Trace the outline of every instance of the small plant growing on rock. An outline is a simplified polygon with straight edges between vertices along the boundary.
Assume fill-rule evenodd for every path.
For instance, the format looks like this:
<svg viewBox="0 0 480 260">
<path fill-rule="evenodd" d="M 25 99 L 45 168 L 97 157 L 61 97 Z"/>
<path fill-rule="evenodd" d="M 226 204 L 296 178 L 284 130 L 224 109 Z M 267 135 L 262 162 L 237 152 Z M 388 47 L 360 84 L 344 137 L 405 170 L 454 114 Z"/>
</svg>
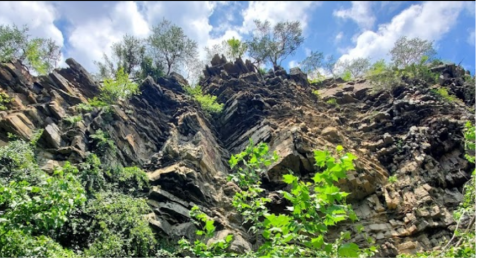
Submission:
<svg viewBox="0 0 480 260">
<path fill-rule="evenodd" d="M 197 86 L 193 88 L 184 85 L 184 89 L 187 94 L 188 95 L 192 97 L 198 102 L 200 103 L 202 109 L 211 114 L 215 114 L 219 113 L 223 110 L 224 104 L 219 103 L 216 101 L 217 97 L 212 95 L 207 94 L 203 94 L 200 86 L 197 85 Z"/>
<path fill-rule="evenodd" d="M 331 98 L 327 100 L 326 103 L 330 105 L 338 106 L 337 100 L 335 98 Z"/>
<path fill-rule="evenodd" d="M 4 93 L 0 92 L 0 111 L 8 110 L 6 105 L 12 102 L 13 100 L 13 98 L 9 97 L 10 96 L 6 93 Z"/>
<path fill-rule="evenodd" d="M 100 153 L 105 154 L 113 152 L 116 149 L 115 142 L 109 138 L 108 133 L 103 132 L 101 129 L 97 129 L 95 133 L 90 135 L 90 138 L 92 138 L 94 143 L 95 143 L 96 148 L 99 149 Z"/>
<path fill-rule="evenodd" d="M 392 184 L 397 182 L 398 180 L 396 175 L 392 175 L 394 176 L 390 176 L 388 179 L 389 183 L 391 183 Z"/>
<path fill-rule="evenodd" d="M 453 102 L 458 100 L 459 99 L 455 97 L 457 96 L 450 95 L 448 92 L 448 89 L 444 87 L 441 87 L 437 89 L 432 89 L 431 92 L 438 96 L 442 97 L 444 99 L 448 102 Z"/>
<path fill-rule="evenodd" d="M 63 119 L 65 121 L 71 125 L 73 125 L 78 122 L 82 121 L 82 119 L 83 119 L 81 115 L 76 115 L 78 116 L 70 116 Z"/>
</svg>

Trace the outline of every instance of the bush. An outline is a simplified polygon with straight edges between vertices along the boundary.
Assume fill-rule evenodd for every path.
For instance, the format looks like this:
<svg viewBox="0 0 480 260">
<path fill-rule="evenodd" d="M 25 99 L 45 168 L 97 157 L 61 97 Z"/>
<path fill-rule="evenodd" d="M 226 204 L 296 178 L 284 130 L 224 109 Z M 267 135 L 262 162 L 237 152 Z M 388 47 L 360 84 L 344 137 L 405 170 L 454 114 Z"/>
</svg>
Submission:
<svg viewBox="0 0 480 260">
<path fill-rule="evenodd" d="M 76 116 L 71 116 L 63 118 L 63 120 L 70 124 L 71 125 L 73 125 L 78 122 L 82 121 L 83 118 L 82 115 L 78 115 Z"/>
<path fill-rule="evenodd" d="M 62 248 L 62 246 L 50 238 L 42 235 L 34 237 L 17 229 L 5 231 L 0 226 L 0 257 L 17 258 L 74 258 L 79 257 L 69 250 Z"/>
<path fill-rule="evenodd" d="M 197 86 L 193 88 L 186 86 L 184 88 L 185 92 L 190 96 L 194 98 L 196 101 L 200 103 L 202 109 L 211 114 L 215 114 L 219 113 L 223 110 L 224 104 L 223 104 L 216 102 L 217 97 L 212 95 L 206 94 L 202 94 L 202 92 L 201 87 L 197 85 Z"/>
<path fill-rule="evenodd" d="M 71 252 L 65 250 L 51 239 L 56 238 L 67 220 L 74 209 L 83 205 L 86 200 L 85 193 L 80 183 L 75 176 L 79 171 L 67 162 L 63 168 L 56 169 L 51 177 L 40 169 L 35 161 L 31 145 L 21 140 L 16 140 L 8 143 L 8 145 L 0 148 L 0 196 L 0 207 L 3 212 L 0 219 L 0 256 L 5 257 L 56 257 L 74 256 Z M 22 245 L 20 249 L 17 245 Z"/>
<path fill-rule="evenodd" d="M 344 232 L 334 241 L 328 241 L 324 238 L 330 226 L 334 226 L 339 222 L 349 219 L 353 221 L 357 219 L 351 205 L 345 204 L 348 193 L 339 191 L 341 190 L 333 184 L 346 177 L 346 172 L 354 169 L 353 160 L 357 158 L 349 153 L 343 154 L 341 145 L 337 147 L 337 159 L 327 151 L 314 151 L 316 166 L 323 170 L 312 178 L 313 183 L 302 181 L 291 173 L 283 176 L 285 183 L 291 187 L 290 191 L 282 191 L 283 197 L 289 201 L 293 206 L 285 208 L 291 214 L 270 214 L 265 204 L 272 201 L 268 198 L 262 197 L 264 189 L 260 187 L 260 176 L 266 173 L 266 168 L 278 159 L 276 153 L 270 155 L 266 144 L 262 143 L 254 147 L 251 140 L 245 151 L 231 157 L 229 162 L 232 169 L 237 169 L 229 178 L 240 187 L 241 191 L 235 195 L 232 204 L 242 215 L 244 219 L 243 224 L 250 226 L 248 232 L 257 237 L 257 241 L 263 241 L 257 251 L 248 252 L 240 257 L 359 257 L 372 256 L 377 249 L 373 246 L 366 249 L 360 249 L 356 244 L 344 241 L 350 239 L 350 232 Z M 231 257 L 237 255 L 227 251 L 233 239 L 230 234 L 223 240 L 218 240 L 208 245 L 198 240 L 191 246 L 189 242 L 183 239 L 179 243 L 183 249 L 196 256 L 203 257 Z M 203 230 L 196 231 L 198 235 L 206 234 L 207 238 L 213 236 L 215 229 L 213 220 L 194 206 L 191 212 L 192 217 L 203 223 Z M 358 227 L 358 231 L 362 232 L 362 227 Z M 372 242 L 370 238 L 366 240 Z"/>
<path fill-rule="evenodd" d="M 115 80 L 110 78 L 105 78 L 103 84 L 100 88 L 101 92 L 100 96 L 100 100 L 108 104 L 112 104 L 116 103 L 120 99 L 125 99 L 129 98 L 133 95 L 139 94 L 138 84 L 134 83 L 129 80 L 128 75 L 124 70 L 122 66 L 117 72 Z"/>
<path fill-rule="evenodd" d="M 440 88 L 430 90 L 434 93 L 434 94 L 444 99 L 448 102 L 453 102 L 458 100 L 459 99 L 455 96 L 448 93 L 448 89 L 444 87 L 440 87 Z"/>
<path fill-rule="evenodd" d="M 331 98 L 327 100 L 326 103 L 330 105 L 338 106 L 337 100 L 335 98 Z"/>
<path fill-rule="evenodd" d="M 0 92 L 0 111 L 8 110 L 6 105 L 12 102 L 13 100 L 13 98 L 10 98 L 8 94 Z"/>
<path fill-rule="evenodd" d="M 155 253 L 156 240 L 152 231 L 149 226 L 148 222 L 144 217 L 144 215 L 151 212 L 151 210 L 144 199 L 133 198 L 127 195 L 107 192 L 109 193 L 99 193 L 95 195 L 95 199 L 89 201 L 86 206 L 84 213 L 94 219 L 90 223 L 87 236 L 90 246 L 84 252 L 85 257 L 153 257 Z M 83 225 L 87 223 L 77 223 Z"/>
</svg>

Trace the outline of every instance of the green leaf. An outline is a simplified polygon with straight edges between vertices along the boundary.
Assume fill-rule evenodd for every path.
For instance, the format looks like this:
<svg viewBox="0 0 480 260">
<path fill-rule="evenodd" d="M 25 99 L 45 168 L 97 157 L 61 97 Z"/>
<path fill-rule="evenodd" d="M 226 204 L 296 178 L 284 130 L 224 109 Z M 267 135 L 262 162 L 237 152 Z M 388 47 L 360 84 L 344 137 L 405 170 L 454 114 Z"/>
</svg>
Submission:
<svg viewBox="0 0 480 260">
<path fill-rule="evenodd" d="M 338 253 L 340 257 L 347 258 L 358 258 L 359 256 L 359 246 L 354 243 L 345 243 L 347 244 L 342 244 L 338 249 Z"/>
<path fill-rule="evenodd" d="M 286 174 L 284 175 L 283 176 L 284 182 L 288 184 L 290 184 L 298 179 L 295 176 L 291 174 Z"/>
</svg>

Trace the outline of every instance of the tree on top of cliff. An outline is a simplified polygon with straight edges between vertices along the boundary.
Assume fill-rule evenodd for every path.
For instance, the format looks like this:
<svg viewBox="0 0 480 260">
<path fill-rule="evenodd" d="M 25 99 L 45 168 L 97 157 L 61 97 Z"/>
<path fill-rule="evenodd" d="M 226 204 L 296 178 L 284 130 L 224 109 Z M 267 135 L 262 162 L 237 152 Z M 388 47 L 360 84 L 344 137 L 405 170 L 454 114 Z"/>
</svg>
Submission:
<svg viewBox="0 0 480 260">
<path fill-rule="evenodd" d="M 0 25 L 0 62 L 5 62 L 14 59 L 20 60 L 29 70 L 37 72 L 39 74 L 45 74 L 50 72 L 55 68 L 60 57 L 60 46 L 56 45 L 52 39 L 36 38 L 30 39 L 28 32 L 28 28 L 25 24 L 21 30 L 15 24 L 11 27 L 7 25 Z"/>
<path fill-rule="evenodd" d="M 299 21 L 291 22 L 279 22 L 272 28 L 269 21 L 264 21 L 263 23 L 259 20 L 255 20 L 256 30 L 252 40 L 248 42 L 248 48 L 250 56 L 254 59 L 254 63 L 258 66 L 268 61 L 272 63 L 273 67 L 280 65 L 283 60 L 290 55 L 295 53 L 296 49 L 303 43 L 304 39 Z"/>
<path fill-rule="evenodd" d="M 193 40 L 188 38 L 184 33 L 182 28 L 171 23 L 170 21 L 163 19 L 160 23 L 152 28 L 152 35 L 149 36 L 147 40 L 148 44 L 148 50 L 154 62 L 161 64 L 166 68 L 166 75 L 168 75 L 180 65 L 186 66 L 188 62 L 197 58 L 197 43 Z"/>
<path fill-rule="evenodd" d="M 145 46 L 142 41 L 142 40 L 133 36 L 126 34 L 123 38 L 121 42 L 114 43 L 111 47 L 112 51 L 112 57 L 110 58 L 104 53 L 103 57 L 105 62 L 100 62 L 96 61 L 95 63 L 98 67 L 100 76 L 104 78 L 110 78 L 115 77 L 118 70 L 122 67 L 128 75 L 137 77 L 141 74 L 141 70 L 143 69 L 142 65 L 145 59 Z"/>
<path fill-rule="evenodd" d="M 433 48 L 433 42 L 431 41 L 423 40 L 419 38 L 408 39 L 405 35 L 395 42 L 394 47 L 390 50 L 390 54 L 392 57 L 392 62 L 395 66 L 403 68 L 413 64 L 417 64 L 421 61 L 423 56 L 427 56 L 431 58 L 437 53 Z"/>
</svg>

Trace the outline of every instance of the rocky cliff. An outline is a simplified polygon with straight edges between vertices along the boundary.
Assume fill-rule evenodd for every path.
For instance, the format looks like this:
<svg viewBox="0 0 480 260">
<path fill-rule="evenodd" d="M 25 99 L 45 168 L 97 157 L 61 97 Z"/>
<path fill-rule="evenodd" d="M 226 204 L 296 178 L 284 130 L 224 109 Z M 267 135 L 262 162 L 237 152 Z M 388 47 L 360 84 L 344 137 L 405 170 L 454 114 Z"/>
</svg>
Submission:
<svg viewBox="0 0 480 260">
<path fill-rule="evenodd" d="M 7 132 L 27 140 L 31 139 L 37 130 L 44 129 L 38 144 L 41 149 L 38 162 L 47 172 L 67 161 L 78 163 L 84 160 L 87 152 L 95 149 L 91 136 L 98 128 L 108 133 L 118 148 L 113 159 L 126 166 L 139 165 L 147 171 L 152 187 L 148 195 L 152 213 L 147 216 L 153 228 L 165 236 L 176 239 L 184 235 L 193 239 L 195 228 L 189 219 L 189 210 L 195 204 L 216 220 L 218 235 L 235 234 L 232 249 L 240 251 L 255 247 L 256 243 L 241 225 L 241 216 L 231 207 L 231 199 L 239 187 L 225 179 L 229 173 L 228 160 L 230 156 L 243 150 L 251 138 L 254 143 L 265 142 L 281 156 L 261 181 L 274 201 L 269 205 L 273 211 L 282 211 L 286 202 L 276 190 L 285 188 L 281 176 L 289 169 L 305 179 L 315 172 L 313 150 L 333 149 L 339 144 L 358 157 L 355 172 L 350 172 L 347 179 L 339 185 L 351 194 L 349 199 L 366 230 L 376 241 L 380 256 L 388 257 L 398 254 L 434 248 L 443 239 L 450 239 L 455 227 L 452 212 L 462 199 L 462 186 L 469 178 L 474 166 L 464 159 L 463 125 L 467 120 L 474 121 L 475 87 L 465 82 L 465 70 L 453 65 L 438 66 L 434 69 L 442 74 L 441 82 L 460 101 L 449 102 L 433 94 L 431 89 L 437 87 L 405 82 L 390 89 L 374 89 L 366 79 L 349 82 L 327 81 L 321 86 L 310 86 L 305 74 L 296 68 L 287 73 L 283 68 L 261 76 L 248 60 L 231 62 L 216 56 L 204 70 L 203 91 L 216 96 L 225 106 L 222 113 L 213 117 L 206 113 L 184 93 L 182 86 L 187 84 L 178 73 L 155 81 L 149 77 L 140 84 L 141 94 L 115 105 L 109 113 L 101 109 L 81 113 L 78 105 L 99 94 L 99 87 L 82 66 L 72 59 L 67 60 L 68 68 L 57 70 L 47 76 L 33 77 L 18 63 L 0 64 L 0 90 L 14 99 L 0 113 L 0 146 L 8 141 Z M 82 120 L 73 124 L 68 123 L 65 118 L 83 113 Z M 352 225 L 345 223 L 338 229 L 355 231 Z M 359 233 L 352 237 L 360 244 L 365 243 Z M 399 181 L 391 183 L 387 179 L 394 174 Z M 325 102 L 333 98 L 337 103 Z M 311 92 L 318 89 L 318 95 Z"/>
</svg>

